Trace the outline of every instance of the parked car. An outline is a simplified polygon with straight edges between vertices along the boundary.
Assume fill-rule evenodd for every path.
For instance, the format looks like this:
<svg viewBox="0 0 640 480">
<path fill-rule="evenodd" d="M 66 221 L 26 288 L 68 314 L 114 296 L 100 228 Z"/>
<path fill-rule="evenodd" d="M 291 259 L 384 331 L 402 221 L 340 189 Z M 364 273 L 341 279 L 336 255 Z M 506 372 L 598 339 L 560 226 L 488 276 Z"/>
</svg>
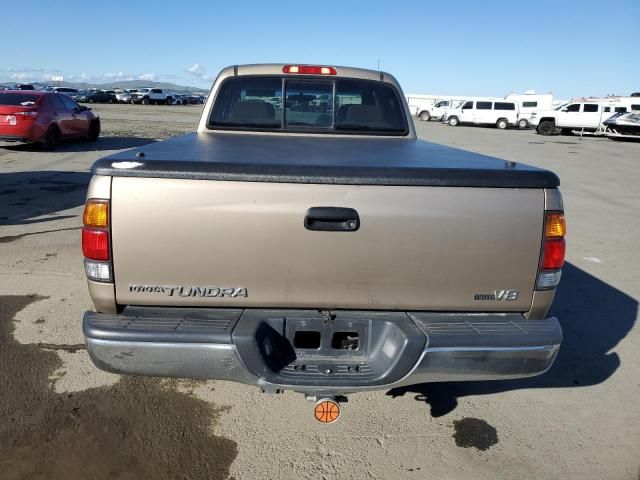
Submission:
<svg viewBox="0 0 640 480">
<path fill-rule="evenodd" d="M 201 95 L 192 95 L 188 96 L 188 103 L 191 104 L 203 104 L 205 101 L 206 97 Z M 279 108 L 281 109 L 281 103 Z"/>
<path fill-rule="evenodd" d="M 77 89 L 65 87 L 53 87 L 52 89 L 47 91 L 63 94 L 73 98 L 73 96 L 78 94 L 79 91 Z"/>
<path fill-rule="evenodd" d="M 118 103 L 130 103 L 131 101 L 131 94 L 137 92 L 136 88 L 135 89 L 127 90 L 121 91 L 116 93 L 116 99 Z"/>
<path fill-rule="evenodd" d="M 170 95 L 165 93 L 162 89 L 156 88 L 142 88 L 140 91 L 132 93 L 130 102 L 133 104 L 141 104 L 145 105 L 154 104 L 156 105 L 168 103 L 169 104 L 173 103 L 173 97 Z"/>
<path fill-rule="evenodd" d="M 85 103 L 116 103 L 117 101 L 115 93 L 99 90 L 90 90 L 81 95 L 77 97 L 77 101 Z"/>
<path fill-rule="evenodd" d="M 89 90 L 80 90 L 74 94 L 71 95 L 70 98 L 75 101 L 77 102 L 81 101 L 79 100 L 82 96 L 83 97 L 91 92 L 93 92 Z"/>
<path fill-rule="evenodd" d="M 36 91 L 5 91 L 0 93 L 0 140 L 12 142 L 30 142 L 37 143 L 50 150 L 55 149 L 62 140 L 73 139 L 88 139 L 95 142 L 100 133 L 100 118 L 86 107 L 81 106 L 64 94 Z"/>
<path fill-rule="evenodd" d="M 93 163 L 85 208 L 82 248 L 89 292 L 96 310 L 84 314 L 83 329 L 88 352 L 96 367 L 121 374 L 220 379 L 255 385 L 272 394 L 287 388 L 316 398 L 430 382 L 511 379 L 542 374 L 553 365 L 563 337 L 558 319 L 547 314 L 561 276 L 565 247 L 565 224 L 558 177 L 550 171 L 419 140 L 398 81 L 389 73 L 355 68 L 272 64 L 228 67 L 219 74 L 212 89 L 214 100 L 203 110 L 196 132 L 110 155 Z M 273 98 L 278 97 L 284 110 L 275 109 Z M 324 102 L 329 108 L 307 108 Z"/>
<path fill-rule="evenodd" d="M 17 84 L 16 86 L 16 90 L 35 90 L 35 88 L 33 85 L 29 84 Z"/>
<path fill-rule="evenodd" d="M 517 124 L 518 118 L 518 109 L 516 103 L 503 100 L 495 101 L 466 101 L 460 108 L 452 110 L 448 112 L 448 125 L 455 126 L 462 124 L 487 125 L 494 125 L 499 129 L 504 129 Z"/>
<path fill-rule="evenodd" d="M 172 94 L 173 100 L 172 104 L 177 105 L 187 105 L 189 102 L 188 97 L 187 95 L 179 94 Z"/>
</svg>

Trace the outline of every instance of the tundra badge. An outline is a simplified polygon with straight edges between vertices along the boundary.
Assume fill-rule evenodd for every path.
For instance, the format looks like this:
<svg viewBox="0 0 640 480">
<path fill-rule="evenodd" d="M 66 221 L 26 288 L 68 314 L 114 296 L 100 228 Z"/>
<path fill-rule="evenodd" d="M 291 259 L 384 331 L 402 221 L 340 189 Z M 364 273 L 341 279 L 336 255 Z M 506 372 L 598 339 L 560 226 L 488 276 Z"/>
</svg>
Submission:
<svg viewBox="0 0 640 480">
<path fill-rule="evenodd" d="M 233 298 L 240 297 L 248 297 L 247 289 L 244 287 L 222 287 L 200 286 L 163 285 L 162 285 L 129 284 L 129 291 L 137 293 L 163 293 L 168 296 L 193 297 L 229 297 Z"/>
</svg>

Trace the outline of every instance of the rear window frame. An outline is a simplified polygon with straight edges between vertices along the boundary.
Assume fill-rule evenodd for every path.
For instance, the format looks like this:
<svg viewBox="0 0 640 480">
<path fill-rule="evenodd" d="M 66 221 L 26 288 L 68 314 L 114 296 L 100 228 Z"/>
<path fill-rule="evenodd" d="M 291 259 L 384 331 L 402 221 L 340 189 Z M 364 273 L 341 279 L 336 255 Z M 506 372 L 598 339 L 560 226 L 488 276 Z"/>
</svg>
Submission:
<svg viewBox="0 0 640 480">
<path fill-rule="evenodd" d="M 23 100 L 23 102 L 34 102 L 30 105 L 22 105 L 21 103 L 9 104 L 2 103 L 0 100 L 0 106 L 19 107 L 31 107 L 39 105 L 43 96 L 43 95 L 27 93 L 31 91 L 26 90 L 24 91 L 14 92 L 0 91 L 0 96 L 4 95 L 14 97 L 12 96 L 17 96 L 32 97 L 36 100 Z"/>
<path fill-rule="evenodd" d="M 250 75 L 232 76 L 224 79 L 218 86 L 206 124 L 207 130 L 216 131 L 231 131 L 285 134 L 308 134 L 350 136 L 371 136 L 404 137 L 408 136 L 410 132 L 403 100 L 398 90 L 392 83 L 354 77 L 338 76 L 292 75 L 264 74 L 266 75 Z M 212 124 L 212 117 L 214 113 L 214 109 L 225 84 L 238 78 L 265 78 L 280 79 L 282 83 L 281 91 L 284 99 L 286 92 L 286 84 L 288 80 L 303 82 L 326 82 L 332 84 L 333 94 L 333 103 L 332 124 L 330 128 L 324 127 L 292 126 L 286 127 L 283 121 L 279 128 L 271 127 L 216 125 Z M 340 80 L 349 80 L 383 85 L 391 90 L 397 101 L 401 111 L 403 130 L 393 131 L 369 130 L 339 130 L 334 128 L 336 109 L 336 82 Z M 283 102 L 283 118 L 285 117 Z"/>
</svg>

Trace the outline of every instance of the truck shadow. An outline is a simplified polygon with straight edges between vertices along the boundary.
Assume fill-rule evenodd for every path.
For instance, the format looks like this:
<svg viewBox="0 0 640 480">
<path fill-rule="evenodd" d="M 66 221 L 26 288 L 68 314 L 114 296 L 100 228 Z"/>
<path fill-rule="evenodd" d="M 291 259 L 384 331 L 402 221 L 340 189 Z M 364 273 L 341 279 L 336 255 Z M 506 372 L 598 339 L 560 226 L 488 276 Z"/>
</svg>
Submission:
<svg viewBox="0 0 640 480">
<path fill-rule="evenodd" d="M 63 141 L 55 151 L 59 153 L 70 152 L 79 152 L 102 151 L 127 149 L 142 146 L 148 144 L 157 142 L 158 140 L 154 138 L 126 136 L 104 136 L 93 142 L 78 140 Z M 20 143 L 18 144 L 3 144 L 1 148 L 12 151 L 19 152 L 39 152 L 45 155 L 52 153 L 42 149 L 38 144 L 28 143 Z"/>
<path fill-rule="evenodd" d="M 604 382 L 617 370 L 621 363 L 619 355 L 611 351 L 632 329 L 638 313 L 638 301 L 572 264 L 566 263 L 563 269 L 563 277 L 550 313 L 558 317 L 563 329 L 563 342 L 554 365 L 548 372 L 540 376 L 526 379 L 506 381 L 428 383 L 396 388 L 387 392 L 388 396 L 396 397 L 413 394 L 416 400 L 424 402 L 430 406 L 432 417 L 438 417 L 448 414 L 457 407 L 458 398 L 471 395 L 484 395 L 519 389 L 580 387 L 594 385 Z"/>
<path fill-rule="evenodd" d="M 91 174 L 83 172 L 55 171 L 23 171 L 15 172 L 0 173 L 0 225 L 20 225 L 47 222 L 75 217 L 77 214 L 56 214 L 59 212 L 83 205 Z"/>
</svg>

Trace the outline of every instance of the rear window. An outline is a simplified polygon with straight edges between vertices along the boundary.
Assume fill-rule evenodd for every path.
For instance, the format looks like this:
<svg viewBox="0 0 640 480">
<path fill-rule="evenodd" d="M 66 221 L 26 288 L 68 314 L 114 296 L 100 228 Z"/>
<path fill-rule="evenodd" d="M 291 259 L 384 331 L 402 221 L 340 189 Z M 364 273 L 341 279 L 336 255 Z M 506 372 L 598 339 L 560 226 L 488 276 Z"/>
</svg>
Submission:
<svg viewBox="0 0 640 480">
<path fill-rule="evenodd" d="M 492 106 L 492 102 L 476 102 L 476 109 L 481 110 L 491 110 Z"/>
<path fill-rule="evenodd" d="M 514 103 L 504 102 L 495 102 L 494 107 L 495 110 L 515 110 L 515 105 Z"/>
<path fill-rule="evenodd" d="M 16 93 L 0 93 L 0 105 L 17 106 L 29 106 L 33 105 L 37 103 L 40 97 L 39 95 L 24 94 Z"/>
<path fill-rule="evenodd" d="M 584 112 L 597 112 L 598 110 L 598 105 L 596 104 L 584 104 L 583 111 Z"/>
<path fill-rule="evenodd" d="M 264 76 L 258 77 L 245 76 L 226 79 L 218 92 L 208 126 L 215 129 L 292 131 L 322 133 L 405 135 L 407 131 L 403 106 L 395 89 L 390 85 L 374 81 L 354 79 L 336 79 L 293 77 L 288 78 Z"/>
<path fill-rule="evenodd" d="M 522 103 L 523 108 L 533 108 L 537 107 L 537 101 L 526 101 Z"/>
</svg>

